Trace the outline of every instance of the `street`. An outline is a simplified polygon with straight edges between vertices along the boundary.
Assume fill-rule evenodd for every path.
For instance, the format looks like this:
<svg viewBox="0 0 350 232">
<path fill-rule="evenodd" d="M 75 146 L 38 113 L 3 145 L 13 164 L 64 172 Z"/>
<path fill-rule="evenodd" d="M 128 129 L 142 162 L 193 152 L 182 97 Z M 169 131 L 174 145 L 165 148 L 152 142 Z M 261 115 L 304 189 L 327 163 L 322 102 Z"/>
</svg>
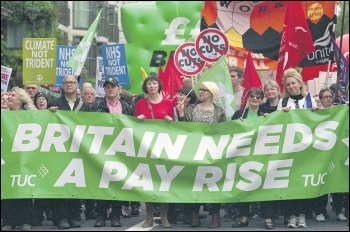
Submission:
<svg viewBox="0 0 350 232">
<path fill-rule="evenodd" d="M 211 221 L 211 217 L 207 212 L 202 210 L 202 206 L 200 213 L 206 215 L 205 219 L 201 219 L 201 226 L 197 228 L 192 228 L 187 224 L 180 222 L 171 225 L 171 228 L 167 229 L 156 223 L 153 224 L 153 227 L 145 228 L 140 227 L 146 218 L 145 209 L 145 204 L 141 202 L 141 211 L 139 217 L 121 218 L 122 227 L 110 227 L 110 220 L 106 220 L 106 227 L 94 227 L 95 219 L 85 220 L 84 212 L 81 214 L 82 220 L 82 227 L 80 228 L 69 229 L 64 231 L 162 231 L 166 230 L 170 231 L 207 231 Z M 334 211 L 333 213 L 330 204 L 327 209 L 330 217 L 326 222 L 318 222 L 314 219 L 306 219 L 307 228 L 294 228 L 296 229 L 287 228 L 283 223 L 283 218 L 281 215 L 275 222 L 275 231 L 289 231 L 293 230 L 300 231 L 349 231 L 348 221 L 338 221 Z M 264 228 L 264 224 L 263 220 L 257 221 L 249 221 L 249 226 L 240 229 L 232 228 L 232 222 L 225 222 L 224 215 L 224 210 L 221 210 L 221 227 L 212 230 L 219 231 L 268 231 Z M 45 220 L 42 226 L 31 227 L 33 231 L 62 231 L 53 225 L 51 221 L 47 221 Z"/>
</svg>

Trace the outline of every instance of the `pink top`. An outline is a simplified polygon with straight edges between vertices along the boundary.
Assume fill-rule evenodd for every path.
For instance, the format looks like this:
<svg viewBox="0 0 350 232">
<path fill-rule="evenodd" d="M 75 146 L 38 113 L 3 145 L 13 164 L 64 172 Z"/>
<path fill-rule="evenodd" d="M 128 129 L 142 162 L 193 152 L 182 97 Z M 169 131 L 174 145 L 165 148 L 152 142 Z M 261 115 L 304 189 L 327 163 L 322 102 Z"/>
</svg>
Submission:
<svg viewBox="0 0 350 232">
<path fill-rule="evenodd" d="M 164 120 L 165 116 L 170 116 L 173 120 L 174 118 L 174 114 L 173 105 L 171 101 L 169 99 L 163 98 L 163 99 L 160 103 L 156 104 L 154 104 L 150 102 L 150 104 L 152 108 L 154 116 L 154 119 L 159 119 Z M 144 98 L 137 101 L 135 107 L 134 116 L 136 117 L 142 114 L 146 116 L 147 119 L 152 119 L 151 111 L 148 107 L 147 98 Z"/>
<path fill-rule="evenodd" d="M 110 113 L 122 114 L 122 106 L 119 100 L 116 104 L 114 104 L 110 101 L 106 99 L 108 110 L 109 108 Z"/>
</svg>

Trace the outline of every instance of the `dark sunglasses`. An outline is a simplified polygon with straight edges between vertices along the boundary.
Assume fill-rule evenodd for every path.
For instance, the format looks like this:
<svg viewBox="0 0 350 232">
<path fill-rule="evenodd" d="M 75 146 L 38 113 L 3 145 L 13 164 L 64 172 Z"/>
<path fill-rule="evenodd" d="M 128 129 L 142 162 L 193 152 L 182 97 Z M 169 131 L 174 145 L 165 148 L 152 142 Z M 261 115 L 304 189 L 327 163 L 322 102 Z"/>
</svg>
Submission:
<svg viewBox="0 0 350 232">
<path fill-rule="evenodd" d="M 259 100 L 259 99 L 263 98 L 261 96 L 249 95 L 250 98 L 253 99 L 255 98 Z"/>
</svg>

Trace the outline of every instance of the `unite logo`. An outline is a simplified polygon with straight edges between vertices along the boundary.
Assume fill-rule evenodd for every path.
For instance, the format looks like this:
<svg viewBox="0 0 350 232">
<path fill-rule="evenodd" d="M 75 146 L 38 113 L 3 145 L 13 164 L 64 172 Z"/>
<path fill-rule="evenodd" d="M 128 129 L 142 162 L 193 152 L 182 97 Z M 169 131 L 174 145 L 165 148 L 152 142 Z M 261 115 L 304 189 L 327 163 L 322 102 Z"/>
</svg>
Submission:
<svg viewBox="0 0 350 232">
<path fill-rule="evenodd" d="M 330 44 L 331 39 L 330 28 L 334 27 L 333 26 L 333 22 L 330 22 L 327 26 L 323 35 L 323 36 L 318 39 L 314 42 L 315 52 L 311 53 L 307 55 L 308 60 L 312 61 L 315 60 L 316 62 L 316 64 L 324 64 L 328 62 L 331 51 L 334 49 L 326 47 Z M 316 48 L 319 47 L 319 49 Z M 320 48 L 321 46 L 321 50 Z"/>
</svg>

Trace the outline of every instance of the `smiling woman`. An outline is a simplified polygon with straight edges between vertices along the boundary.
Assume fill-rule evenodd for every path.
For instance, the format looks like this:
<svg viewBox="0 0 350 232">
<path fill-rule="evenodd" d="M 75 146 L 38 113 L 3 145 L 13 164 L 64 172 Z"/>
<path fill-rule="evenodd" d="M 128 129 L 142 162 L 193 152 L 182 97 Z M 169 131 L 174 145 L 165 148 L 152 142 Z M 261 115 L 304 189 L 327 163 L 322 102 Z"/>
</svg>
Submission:
<svg viewBox="0 0 350 232">
<path fill-rule="evenodd" d="M 31 230 L 31 217 L 32 199 L 12 199 L 8 200 L 1 200 L 2 207 L 3 219 L 4 228 L 3 226 L 1 230 L 11 230 L 12 227 L 19 226 L 21 230 Z M 14 87 L 9 91 L 8 100 L 8 106 L 11 111 L 28 110 L 34 110 L 37 108 L 33 104 L 32 100 L 28 94 L 24 89 L 18 87 Z"/>
<path fill-rule="evenodd" d="M 18 87 L 14 87 L 9 91 L 8 104 L 9 108 L 11 111 L 20 110 L 35 110 L 36 108 L 32 100 L 28 94 L 24 89 Z"/>
<path fill-rule="evenodd" d="M 220 123 L 226 121 L 226 116 L 225 112 L 221 106 L 215 104 L 214 101 L 218 96 L 219 92 L 219 88 L 215 82 L 208 81 L 206 82 L 202 82 L 199 91 L 199 102 L 185 107 L 185 102 L 178 102 L 177 108 L 179 113 L 178 121 L 197 122 L 202 122 L 206 123 L 215 124 Z M 199 227 L 201 223 L 199 215 L 199 210 L 200 204 L 189 204 L 185 207 L 187 207 L 191 213 L 191 218 L 190 227 Z M 216 228 L 220 227 L 220 211 L 221 203 L 212 203 L 212 220 L 209 228 Z"/>
</svg>

